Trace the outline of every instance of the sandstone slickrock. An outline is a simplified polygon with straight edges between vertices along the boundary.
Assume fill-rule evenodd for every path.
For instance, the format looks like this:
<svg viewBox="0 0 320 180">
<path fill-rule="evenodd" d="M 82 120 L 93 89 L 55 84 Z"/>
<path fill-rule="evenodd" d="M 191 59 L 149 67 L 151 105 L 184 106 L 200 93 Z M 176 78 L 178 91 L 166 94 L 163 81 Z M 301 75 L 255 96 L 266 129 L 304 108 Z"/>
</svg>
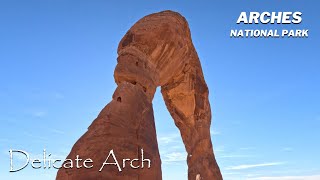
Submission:
<svg viewBox="0 0 320 180">
<path fill-rule="evenodd" d="M 113 99 L 101 112 L 89 127 L 87 132 L 76 142 L 67 158 L 74 158 L 77 154 L 84 158 L 91 158 L 97 165 L 89 169 L 82 168 L 60 169 L 57 175 L 57 180 L 84 180 L 97 179 L 120 180 L 161 180 L 161 162 L 158 147 L 153 113 L 152 100 L 157 87 L 161 85 L 161 91 L 167 107 L 176 125 L 179 129 L 187 152 L 188 180 L 202 179 L 207 180 L 221 180 L 222 177 L 214 155 L 210 134 L 211 116 L 211 111 L 208 99 L 208 88 L 205 82 L 200 62 L 192 41 L 188 24 L 184 17 L 173 11 L 164 11 L 146 16 L 133 25 L 119 43 L 117 64 L 114 74 L 115 81 L 118 86 L 113 95 Z M 121 173 L 116 166 L 110 165 L 99 172 L 101 165 L 105 160 L 111 149 L 113 149 L 118 160 L 141 157 L 141 149 L 145 150 L 143 155 L 151 160 L 151 168 L 142 168 L 134 169 L 126 166 Z M 135 165 L 142 164 L 141 160 Z"/>
</svg>

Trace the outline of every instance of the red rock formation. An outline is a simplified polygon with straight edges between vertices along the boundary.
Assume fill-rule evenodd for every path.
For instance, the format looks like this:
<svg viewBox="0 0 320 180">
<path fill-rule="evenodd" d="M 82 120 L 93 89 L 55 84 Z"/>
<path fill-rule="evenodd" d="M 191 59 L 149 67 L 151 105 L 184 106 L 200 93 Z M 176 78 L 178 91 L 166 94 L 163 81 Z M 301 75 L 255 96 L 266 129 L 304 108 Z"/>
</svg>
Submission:
<svg viewBox="0 0 320 180">
<path fill-rule="evenodd" d="M 104 108 L 85 133 L 76 143 L 67 158 L 74 158 L 77 154 L 84 158 L 92 158 L 97 165 L 90 169 L 76 168 L 68 169 L 62 168 L 58 171 L 57 179 L 61 180 L 70 179 L 97 179 L 124 180 L 128 179 L 147 180 L 161 180 L 161 163 L 156 136 L 152 105 L 152 100 L 157 87 L 160 86 L 167 107 L 181 133 L 182 138 L 188 155 L 187 159 L 188 167 L 188 180 L 198 179 L 221 180 L 222 177 L 214 156 L 210 135 L 211 111 L 208 99 L 208 89 L 204 79 L 200 62 L 192 42 L 189 28 L 186 19 L 179 14 L 171 11 L 165 11 L 146 16 L 133 25 L 120 42 L 118 49 L 118 62 L 114 74 L 115 80 L 118 86 L 113 96 L 113 100 Z M 101 165 L 105 160 L 111 149 L 113 149 L 122 167 L 121 160 L 127 158 L 141 158 L 141 151 L 142 147 L 144 151 L 144 158 L 151 158 L 151 167 L 134 169 L 127 166 L 119 172 L 117 166 L 109 165 L 99 172 Z M 135 165 L 142 164 L 141 160 Z"/>
</svg>

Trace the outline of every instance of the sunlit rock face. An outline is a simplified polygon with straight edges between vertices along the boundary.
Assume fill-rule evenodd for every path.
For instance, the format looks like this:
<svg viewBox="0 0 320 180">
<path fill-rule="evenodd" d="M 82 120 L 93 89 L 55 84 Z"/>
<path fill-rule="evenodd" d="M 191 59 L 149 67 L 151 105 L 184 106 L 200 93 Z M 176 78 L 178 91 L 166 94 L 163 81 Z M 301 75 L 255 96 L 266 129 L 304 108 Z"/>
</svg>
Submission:
<svg viewBox="0 0 320 180">
<path fill-rule="evenodd" d="M 157 87 L 160 86 L 165 103 L 176 125 L 179 129 L 187 152 L 188 180 L 202 179 L 209 180 L 221 180 L 222 177 L 214 156 L 210 134 L 211 116 L 211 111 L 208 99 L 208 88 L 205 82 L 200 62 L 192 41 L 188 24 L 184 17 L 173 11 L 164 11 L 146 16 L 133 25 L 119 43 L 117 64 L 114 74 L 115 81 L 118 86 L 113 95 L 113 99 L 100 113 L 90 126 L 85 134 L 76 142 L 67 158 L 72 160 L 78 155 L 84 159 L 91 158 L 94 166 L 90 168 L 61 168 L 57 175 L 57 180 L 82 180 L 99 179 L 122 180 L 162 180 L 161 161 L 159 153 L 153 113 L 152 100 Z M 113 164 L 104 165 L 109 154 L 108 163 L 114 163 L 115 157 L 119 165 Z M 147 158 L 151 162 L 148 168 Z"/>
</svg>

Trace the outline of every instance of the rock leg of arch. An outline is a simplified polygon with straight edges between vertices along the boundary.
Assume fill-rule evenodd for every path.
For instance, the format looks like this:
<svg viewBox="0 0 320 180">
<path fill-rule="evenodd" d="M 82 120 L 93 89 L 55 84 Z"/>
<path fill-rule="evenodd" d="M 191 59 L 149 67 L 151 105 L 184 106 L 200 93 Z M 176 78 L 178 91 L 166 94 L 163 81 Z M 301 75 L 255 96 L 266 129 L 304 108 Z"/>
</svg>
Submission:
<svg viewBox="0 0 320 180">
<path fill-rule="evenodd" d="M 214 156 L 213 151 L 210 134 L 211 114 L 210 105 L 208 99 L 208 89 L 198 65 L 190 65 L 198 61 L 194 61 L 186 66 L 183 73 L 175 78 L 169 83 L 163 86 L 161 90 L 163 96 L 167 107 L 176 124 L 180 131 L 188 155 L 187 159 L 188 165 L 188 179 L 191 180 L 196 178 L 203 179 L 222 179 L 222 177 Z"/>
<path fill-rule="evenodd" d="M 147 180 L 161 180 L 161 162 L 159 153 L 153 114 L 152 101 L 156 88 L 160 86 L 167 107 L 181 133 L 182 138 L 187 152 L 188 180 L 200 179 L 221 180 L 222 178 L 219 168 L 214 157 L 210 134 L 211 114 L 210 105 L 208 99 L 208 89 L 204 79 L 199 58 L 193 45 L 187 21 L 180 14 L 170 11 L 164 11 L 146 16 L 133 25 L 119 43 L 117 64 L 114 74 L 115 80 L 118 86 L 113 95 L 113 99 L 101 112 L 89 127 L 87 132 L 76 142 L 67 158 L 73 159 L 79 154 L 83 159 L 90 158 L 95 162 L 93 168 L 72 168 L 68 169 L 62 168 L 58 171 L 57 179 L 61 180 L 80 179 L 97 179 L 124 180 L 128 179 Z M 125 168 L 122 168 L 122 159 L 133 158 L 141 159 L 141 149 L 144 149 L 144 158 L 149 158 L 152 162 L 150 168 L 142 167 L 142 160 L 136 161 L 135 166 L 141 165 L 137 169 L 131 168 L 127 163 Z M 122 171 L 113 165 L 107 165 L 103 170 L 99 171 L 110 150 L 114 150 Z"/>
</svg>

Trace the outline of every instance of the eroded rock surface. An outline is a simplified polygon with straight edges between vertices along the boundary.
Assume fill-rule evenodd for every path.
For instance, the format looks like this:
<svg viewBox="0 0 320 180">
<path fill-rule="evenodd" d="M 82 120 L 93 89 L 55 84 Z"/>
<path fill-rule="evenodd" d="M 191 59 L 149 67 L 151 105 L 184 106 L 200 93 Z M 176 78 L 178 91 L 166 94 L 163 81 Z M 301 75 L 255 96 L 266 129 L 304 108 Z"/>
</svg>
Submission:
<svg viewBox="0 0 320 180">
<path fill-rule="evenodd" d="M 114 74 L 115 80 L 118 86 L 113 95 L 113 99 L 101 112 L 89 127 L 87 132 L 76 142 L 67 158 L 74 159 L 77 154 L 84 158 L 91 158 L 94 162 L 94 167 L 89 169 L 82 168 L 60 169 L 57 175 L 57 180 L 85 180 L 94 179 L 123 180 L 162 180 L 161 163 L 156 135 L 152 104 L 152 100 L 157 87 L 161 85 L 161 91 L 168 109 L 180 131 L 188 156 L 186 157 L 188 165 L 188 179 L 222 180 L 222 177 L 214 156 L 210 134 L 211 116 L 211 111 L 208 99 L 208 88 L 204 79 L 200 62 L 195 49 L 192 43 L 190 31 L 186 19 L 179 14 L 171 11 L 165 11 L 146 16 L 133 25 L 119 43 L 118 52 L 118 62 Z M 138 160 L 135 165 L 140 165 L 139 169 L 133 169 L 128 165 L 120 172 L 116 166 L 108 165 L 100 172 L 101 165 L 105 160 L 111 149 L 113 149 L 122 167 L 122 159 L 131 158 L 141 158 L 141 149 L 144 149 L 144 157 L 151 159 L 151 168 L 141 168 L 142 162 Z"/>
</svg>

